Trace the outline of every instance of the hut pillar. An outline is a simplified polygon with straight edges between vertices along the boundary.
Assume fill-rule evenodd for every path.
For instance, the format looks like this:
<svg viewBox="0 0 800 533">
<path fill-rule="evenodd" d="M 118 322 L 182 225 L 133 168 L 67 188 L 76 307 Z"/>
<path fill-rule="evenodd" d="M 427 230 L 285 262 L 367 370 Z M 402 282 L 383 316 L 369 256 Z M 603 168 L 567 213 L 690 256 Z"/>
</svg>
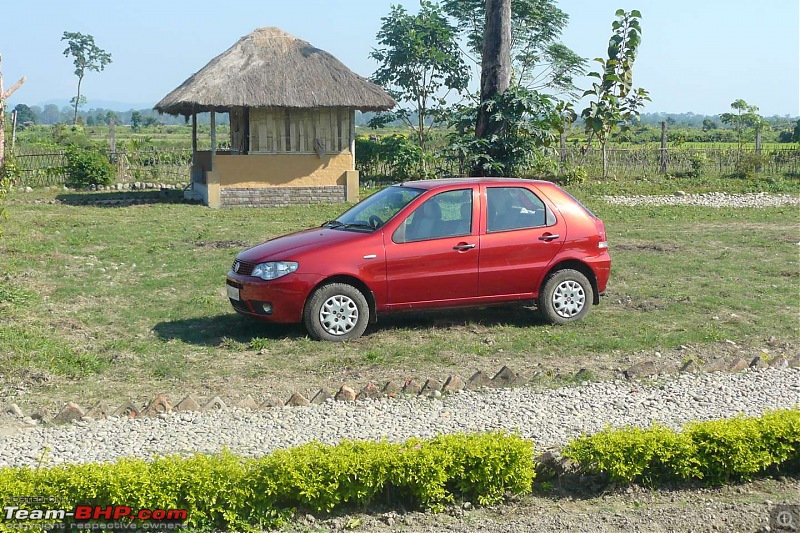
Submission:
<svg viewBox="0 0 800 533">
<path fill-rule="evenodd" d="M 192 119 L 192 165 L 197 164 L 197 116 L 196 112 L 192 112 Z"/>
<path fill-rule="evenodd" d="M 216 129 L 216 123 L 215 108 L 211 105 L 210 112 L 211 138 L 210 165 L 210 169 L 206 174 L 207 180 L 208 202 L 208 207 L 217 208 L 221 207 L 220 186 L 220 177 L 218 174 L 218 169 L 216 163 L 217 156 Z"/>
<path fill-rule="evenodd" d="M 348 202 L 357 202 L 359 193 L 359 171 L 355 169 L 355 141 L 356 137 L 355 132 L 355 109 L 349 109 L 349 150 L 352 158 L 351 167 L 354 170 L 347 170 L 345 174 L 346 183 L 345 192 L 345 200 Z"/>
</svg>

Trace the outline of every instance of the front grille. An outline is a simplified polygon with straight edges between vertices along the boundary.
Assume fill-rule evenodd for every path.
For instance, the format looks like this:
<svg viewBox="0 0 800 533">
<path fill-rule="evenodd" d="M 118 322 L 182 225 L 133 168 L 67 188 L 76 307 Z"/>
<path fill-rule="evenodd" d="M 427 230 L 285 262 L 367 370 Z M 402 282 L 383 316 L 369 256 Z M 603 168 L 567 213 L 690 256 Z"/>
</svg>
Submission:
<svg viewBox="0 0 800 533">
<path fill-rule="evenodd" d="M 250 276 L 256 264 L 236 259 L 232 266 L 232 270 L 237 274 L 245 276 Z M 238 270 L 236 269 L 238 264 Z"/>
<path fill-rule="evenodd" d="M 239 301 L 231 299 L 230 298 L 230 302 L 233 307 L 238 310 L 241 311 L 248 313 L 252 313 L 251 309 L 250 309 L 244 301 Z"/>
</svg>

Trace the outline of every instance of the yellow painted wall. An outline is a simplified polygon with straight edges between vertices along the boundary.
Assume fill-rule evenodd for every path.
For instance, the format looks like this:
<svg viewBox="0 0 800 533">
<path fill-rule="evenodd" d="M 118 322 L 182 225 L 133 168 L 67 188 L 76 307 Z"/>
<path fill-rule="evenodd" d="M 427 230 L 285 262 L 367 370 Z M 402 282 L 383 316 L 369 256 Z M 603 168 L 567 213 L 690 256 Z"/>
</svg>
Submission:
<svg viewBox="0 0 800 533">
<path fill-rule="evenodd" d="M 217 154 L 214 175 L 219 177 L 220 187 L 254 188 L 274 186 L 296 187 L 305 186 L 346 185 L 346 172 L 354 169 L 353 155 L 346 151 L 341 153 L 325 154 L 320 158 L 317 154 L 260 154 L 238 155 Z"/>
</svg>

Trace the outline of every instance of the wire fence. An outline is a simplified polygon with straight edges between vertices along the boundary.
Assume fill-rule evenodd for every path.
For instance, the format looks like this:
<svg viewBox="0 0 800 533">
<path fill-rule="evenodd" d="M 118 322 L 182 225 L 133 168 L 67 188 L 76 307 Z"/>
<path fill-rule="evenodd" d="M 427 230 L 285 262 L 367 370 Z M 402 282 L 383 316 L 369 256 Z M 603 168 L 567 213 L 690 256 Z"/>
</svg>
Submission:
<svg viewBox="0 0 800 533">
<path fill-rule="evenodd" d="M 631 147 L 627 148 L 608 148 L 607 153 L 608 175 L 619 178 L 645 177 L 657 174 L 682 175 L 712 175 L 719 176 L 734 175 L 748 165 L 758 174 L 800 178 L 800 148 L 761 149 L 728 147 L 696 148 L 671 148 Z M 116 167 L 117 181 L 123 183 L 132 182 L 182 183 L 189 180 L 192 154 L 191 149 L 128 149 L 105 153 Z M 59 149 L 27 147 L 15 151 L 16 165 L 20 175 L 19 185 L 32 187 L 64 184 L 67 178 L 65 152 Z M 581 166 L 592 179 L 602 176 L 602 155 L 600 149 L 594 148 L 586 150 L 578 146 L 569 146 L 551 153 L 553 166 L 561 165 L 563 171 Z M 390 164 L 378 158 L 369 165 L 357 165 L 362 181 L 377 179 L 385 180 L 401 173 Z M 436 168 L 443 176 L 464 174 L 456 159 L 441 151 L 429 164 L 429 168 Z M 402 172 L 408 174 L 407 166 Z"/>
<path fill-rule="evenodd" d="M 104 152 L 116 169 L 116 180 L 120 183 L 140 182 L 173 183 L 184 183 L 189 180 L 192 155 L 191 149 L 143 149 L 139 150 L 121 150 Z M 26 147 L 15 151 L 14 155 L 19 178 L 19 185 L 33 187 L 63 185 L 67 179 L 66 158 L 64 150 L 49 148 Z"/>
</svg>

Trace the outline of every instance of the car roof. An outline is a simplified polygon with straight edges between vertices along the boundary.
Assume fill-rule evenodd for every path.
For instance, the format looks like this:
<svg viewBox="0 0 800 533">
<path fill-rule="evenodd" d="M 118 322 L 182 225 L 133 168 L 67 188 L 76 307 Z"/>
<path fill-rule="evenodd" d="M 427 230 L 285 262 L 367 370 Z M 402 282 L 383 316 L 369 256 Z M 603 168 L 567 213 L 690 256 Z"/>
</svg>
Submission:
<svg viewBox="0 0 800 533">
<path fill-rule="evenodd" d="M 508 185 L 533 184 L 543 186 L 553 186 L 554 184 L 548 181 L 523 179 L 500 177 L 476 177 L 474 178 L 452 178 L 406 181 L 397 185 L 428 190 L 456 185 L 472 185 L 477 184 Z"/>
</svg>

